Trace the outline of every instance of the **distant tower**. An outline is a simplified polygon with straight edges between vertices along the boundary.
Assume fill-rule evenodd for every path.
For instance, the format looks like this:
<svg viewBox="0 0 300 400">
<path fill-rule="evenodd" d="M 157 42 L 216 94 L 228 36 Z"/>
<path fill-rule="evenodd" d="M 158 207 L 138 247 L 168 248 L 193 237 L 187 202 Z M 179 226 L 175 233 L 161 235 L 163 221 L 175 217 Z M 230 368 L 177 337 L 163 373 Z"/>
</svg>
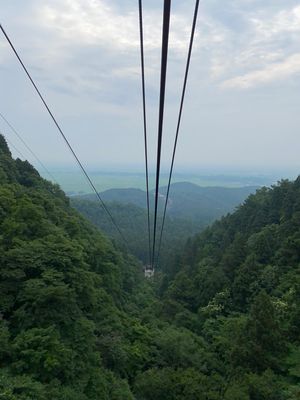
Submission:
<svg viewBox="0 0 300 400">
<path fill-rule="evenodd" d="M 144 275 L 146 278 L 150 278 L 154 276 L 154 268 L 151 267 L 151 265 L 146 265 L 144 268 Z"/>
</svg>

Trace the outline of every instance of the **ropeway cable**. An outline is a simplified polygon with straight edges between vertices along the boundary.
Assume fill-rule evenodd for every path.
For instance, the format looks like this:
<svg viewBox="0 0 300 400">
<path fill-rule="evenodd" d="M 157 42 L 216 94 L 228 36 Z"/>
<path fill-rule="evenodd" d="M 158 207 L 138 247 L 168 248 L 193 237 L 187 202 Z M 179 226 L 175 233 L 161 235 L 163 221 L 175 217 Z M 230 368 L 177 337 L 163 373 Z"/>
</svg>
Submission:
<svg viewBox="0 0 300 400">
<path fill-rule="evenodd" d="M 164 0 L 164 4 L 162 38 L 161 68 L 160 93 L 159 111 L 158 134 L 157 154 L 156 173 L 155 203 L 154 216 L 153 243 L 152 256 L 152 269 L 154 269 L 154 260 L 156 240 L 157 214 L 158 206 L 158 197 L 160 174 L 161 153 L 162 141 L 163 126 L 164 108 L 165 96 L 166 76 L 167 66 L 168 48 L 169 32 L 170 20 L 171 4 L 171 0 Z"/>
<path fill-rule="evenodd" d="M 194 38 L 195 31 L 197 20 L 199 5 L 200 0 L 196 0 L 193 20 L 191 33 L 188 53 L 186 66 L 183 86 L 181 99 L 179 112 L 177 125 L 173 151 L 171 164 L 168 182 L 166 198 L 164 208 L 162 224 L 160 234 L 156 266 L 158 265 L 161 247 L 163 233 L 164 227 L 169 196 L 170 187 L 171 183 L 173 170 L 176 151 L 181 121 L 182 114 L 185 95 L 188 75 L 191 57 Z"/>
<path fill-rule="evenodd" d="M 17 154 L 18 153 L 23 159 L 27 159 L 26 158 L 18 148 L 6 137 L 5 138 L 5 139 L 11 148 L 13 148 Z"/>
<path fill-rule="evenodd" d="M 153 264 L 152 263 L 151 250 L 151 241 L 150 218 L 150 212 L 149 189 L 149 184 L 148 161 L 147 136 L 147 128 L 146 107 L 145 84 L 145 77 L 144 54 L 144 49 L 143 26 L 143 15 L 142 0 L 139 0 L 139 18 L 140 40 L 141 64 L 142 89 L 143 107 L 143 117 L 144 139 L 145 168 L 146 187 L 147 207 L 147 218 L 148 236 L 149 258 L 149 265 Z"/>
<path fill-rule="evenodd" d="M 48 175 L 53 182 L 56 183 L 58 182 L 56 180 L 50 172 L 38 157 L 33 151 L 27 144 L 20 134 L 15 128 L 0 111 L 0 116 L 2 119 L 7 125 L 14 133 L 23 144 L 26 148 L 31 154 L 35 159 Z"/>
</svg>

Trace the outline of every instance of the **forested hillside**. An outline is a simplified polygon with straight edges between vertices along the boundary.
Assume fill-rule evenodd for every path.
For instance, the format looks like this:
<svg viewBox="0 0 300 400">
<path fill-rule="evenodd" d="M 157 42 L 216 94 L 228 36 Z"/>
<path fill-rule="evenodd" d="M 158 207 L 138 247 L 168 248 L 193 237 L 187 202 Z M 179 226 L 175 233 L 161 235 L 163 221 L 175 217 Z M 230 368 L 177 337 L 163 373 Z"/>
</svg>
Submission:
<svg viewBox="0 0 300 400">
<path fill-rule="evenodd" d="M 270 189 L 264 188 L 249 197 L 236 212 L 220 220 L 200 235 L 188 241 L 183 257 L 175 264 L 163 283 L 164 290 L 162 312 L 166 319 L 199 335 L 216 357 L 213 369 L 221 373 L 224 386 L 221 399 L 300 399 L 300 202 L 300 176 L 294 183 L 284 180 Z"/>
<path fill-rule="evenodd" d="M 198 236 L 188 241 L 184 253 L 170 265 L 165 274 L 158 273 L 153 281 L 144 280 L 141 267 L 134 258 L 119 250 L 69 206 L 69 201 L 58 187 L 42 179 L 29 163 L 12 159 L 4 139 L 0 136 L 0 394 L 0 399 L 11 400 L 217 400 L 295 400 L 300 398 L 300 267 L 300 178 L 294 182 L 283 181 L 273 189 L 262 189 L 255 195 L 251 195 L 237 211 L 217 222 Z"/>
<path fill-rule="evenodd" d="M 120 228 L 128 240 L 130 252 L 145 264 L 149 263 L 149 256 L 148 239 L 146 234 L 147 230 L 147 211 L 143 208 L 130 204 L 125 204 L 113 202 L 111 203 L 105 203 L 113 216 L 118 222 Z M 163 268 L 173 262 L 173 256 L 183 250 L 186 241 L 190 236 L 200 232 L 208 225 L 204 221 L 202 223 L 181 218 L 170 218 L 168 215 L 165 222 L 164 237 L 161 248 L 160 264 Z M 98 202 L 91 200 L 85 200 L 78 198 L 71 198 L 71 205 L 75 207 L 80 213 L 111 238 L 120 246 L 125 246 L 119 233 L 108 218 L 104 210 Z M 158 220 L 158 226 L 161 226 L 162 219 L 159 215 Z M 153 220 L 153 214 L 150 219 Z"/>
<path fill-rule="evenodd" d="M 140 268 L 134 260 L 121 254 L 98 232 L 69 206 L 69 201 L 59 188 L 42 179 L 29 163 L 12 159 L 4 139 L 0 135 L 0 224 L 1 228 L 0 245 L 1 258 L 0 271 L 0 398 L 4 400 L 25 399 L 133 399 L 126 379 L 128 371 L 120 373 L 113 365 L 114 359 L 113 351 L 119 351 L 109 343 L 115 340 L 123 345 L 123 356 L 132 369 L 140 356 L 134 354 L 134 337 L 141 328 L 139 322 L 125 313 L 123 309 L 128 297 L 141 278 Z M 133 358 L 126 358 L 130 352 Z"/>
<path fill-rule="evenodd" d="M 255 192 L 257 188 L 253 186 L 238 188 L 208 187 L 202 187 L 186 182 L 171 184 L 170 195 L 161 250 L 159 268 L 168 268 L 173 261 L 174 255 L 182 251 L 186 240 L 193 235 L 200 232 L 212 222 L 231 211 L 246 199 L 248 195 Z M 145 234 L 147 226 L 146 193 L 139 189 L 112 189 L 100 193 L 114 218 L 118 220 L 120 228 L 130 243 L 130 251 L 145 264 L 149 262 L 148 239 Z M 95 195 L 71 196 L 71 204 L 96 226 L 122 246 L 122 240 L 118 232 L 111 223 L 103 209 L 99 204 Z M 160 189 L 158 226 L 161 227 L 161 212 L 163 211 L 166 192 L 166 186 Z M 154 192 L 150 192 L 151 211 L 153 207 Z M 151 215 L 151 221 L 153 221 L 153 215 Z"/>
</svg>

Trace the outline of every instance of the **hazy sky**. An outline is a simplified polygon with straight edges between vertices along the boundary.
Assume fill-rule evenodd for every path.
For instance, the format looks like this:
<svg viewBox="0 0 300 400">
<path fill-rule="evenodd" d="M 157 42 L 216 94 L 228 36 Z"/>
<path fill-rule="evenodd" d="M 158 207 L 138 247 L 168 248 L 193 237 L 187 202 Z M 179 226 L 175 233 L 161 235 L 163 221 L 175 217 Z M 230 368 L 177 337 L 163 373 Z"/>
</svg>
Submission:
<svg viewBox="0 0 300 400">
<path fill-rule="evenodd" d="M 199 17 L 176 161 L 176 170 L 185 167 L 223 167 L 267 169 L 291 167 L 300 171 L 300 0 L 201 0 Z M 143 165 L 143 142 L 137 0 L 0 0 L 0 19 L 82 161 L 89 167 Z M 45 164 L 69 164 L 73 162 L 67 149 L 2 36 L 0 42 L 0 110 L 24 137 Z M 163 148 L 163 164 L 168 165 L 171 155 L 194 5 L 194 0 L 173 0 L 172 9 Z M 146 76 L 150 159 L 153 165 L 156 151 L 162 10 L 163 0 L 144 0 Z M 0 120 L 0 130 L 27 156 L 26 150 Z"/>
</svg>

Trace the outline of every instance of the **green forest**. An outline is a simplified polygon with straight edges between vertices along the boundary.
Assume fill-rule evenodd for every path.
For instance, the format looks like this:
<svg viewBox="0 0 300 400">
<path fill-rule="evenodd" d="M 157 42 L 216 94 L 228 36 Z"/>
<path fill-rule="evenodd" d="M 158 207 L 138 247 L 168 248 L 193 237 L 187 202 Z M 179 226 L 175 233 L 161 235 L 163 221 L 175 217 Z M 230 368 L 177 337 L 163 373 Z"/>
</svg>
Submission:
<svg viewBox="0 0 300 400">
<path fill-rule="evenodd" d="M 300 400 L 300 177 L 293 182 L 285 180 L 270 188 L 263 188 L 248 197 L 237 210 L 214 223 L 199 234 L 188 239 L 181 253 L 151 279 L 144 279 L 141 262 L 108 239 L 70 205 L 70 201 L 59 187 L 41 178 L 36 170 L 26 161 L 14 160 L 4 138 L 0 138 L 0 400 L 260 400 Z"/>
<path fill-rule="evenodd" d="M 120 228 L 128 243 L 127 247 L 130 252 L 145 264 L 149 264 L 148 236 L 144 234 L 147 232 L 147 210 L 132 204 L 124 204 L 116 202 L 105 202 L 113 216 L 118 222 Z M 172 265 L 174 261 L 174 256 L 182 251 L 186 241 L 190 236 L 199 232 L 204 229 L 207 223 L 203 221 L 198 223 L 192 220 L 166 216 L 164 234 L 160 254 L 160 264 L 165 268 Z M 71 198 L 71 205 L 76 208 L 79 212 L 115 242 L 121 248 L 125 249 L 124 242 L 118 231 L 107 216 L 104 210 L 101 206 L 98 201 Z M 159 214 L 158 221 L 159 228 L 163 220 Z M 150 215 L 151 221 L 153 220 L 153 215 Z"/>
</svg>

